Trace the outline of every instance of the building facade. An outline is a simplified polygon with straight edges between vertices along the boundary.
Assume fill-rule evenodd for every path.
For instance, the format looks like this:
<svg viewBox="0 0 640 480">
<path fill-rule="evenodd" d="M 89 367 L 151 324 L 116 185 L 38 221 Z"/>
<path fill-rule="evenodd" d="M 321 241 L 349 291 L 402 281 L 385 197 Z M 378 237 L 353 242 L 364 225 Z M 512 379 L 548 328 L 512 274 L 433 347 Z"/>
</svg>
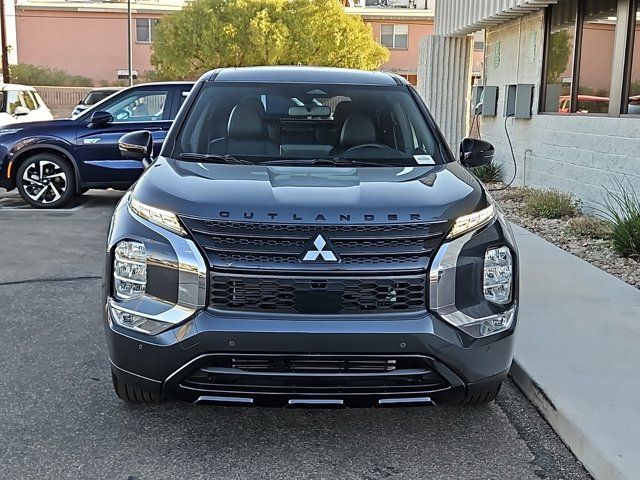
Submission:
<svg viewBox="0 0 640 480">
<path fill-rule="evenodd" d="M 484 31 L 484 62 L 482 84 L 486 87 L 498 87 L 496 114 L 480 116 L 482 137 L 494 144 L 507 181 L 515 174 L 516 184 L 569 191 L 582 200 L 587 209 L 600 210 L 607 190 L 617 190 L 621 184 L 640 195 L 640 2 L 629 0 L 546 0 L 439 0 L 436 13 L 436 33 L 443 42 L 470 42 L 468 35 Z M 519 113 L 516 119 L 505 112 L 509 85 L 523 85 L 517 100 L 518 107 L 531 108 L 531 115 Z M 469 126 L 470 120 L 470 90 L 460 90 L 449 94 L 464 96 L 465 102 L 458 112 Z M 436 78 L 450 76 L 457 66 L 445 62 Z M 504 124 L 511 136 L 517 169 L 515 173 Z M 483 105 L 485 112 L 493 106 Z"/>
<path fill-rule="evenodd" d="M 127 2 L 47 1 L 17 0 L 15 17 L 17 53 L 16 62 L 60 69 L 70 74 L 81 75 L 99 82 L 112 82 L 127 77 L 128 68 L 127 29 Z M 152 69 L 150 58 L 155 23 L 164 16 L 182 9 L 184 2 L 176 0 L 163 0 L 156 2 L 132 2 L 132 27 L 133 71 L 139 75 Z"/>
<path fill-rule="evenodd" d="M 15 35 L 12 63 L 25 63 L 61 69 L 71 74 L 87 76 L 98 83 L 115 81 L 120 77 L 126 77 L 127 67 L 127 37 L 126 2 L 114 1 L 18 0 L 15 6 Z M 403 76 L 415 84 L 417 79 L 417 60 L 420 39 L 434 32 L 434 0 L 383 0 L 374 2 L 368 1 L 345 1 L 345 8 L 348 13 L 362 17 L 365 22 L 371 25 L 375 39 L 390 49 L 390 59 L 381 68 Z M 150 62 L 154 25 L 164 16 L 179 10 L 184 6 L 184 0 L 134 0 L 132 4 L 133 70 L 140 76 L 153 68 Z"/>
</svg>

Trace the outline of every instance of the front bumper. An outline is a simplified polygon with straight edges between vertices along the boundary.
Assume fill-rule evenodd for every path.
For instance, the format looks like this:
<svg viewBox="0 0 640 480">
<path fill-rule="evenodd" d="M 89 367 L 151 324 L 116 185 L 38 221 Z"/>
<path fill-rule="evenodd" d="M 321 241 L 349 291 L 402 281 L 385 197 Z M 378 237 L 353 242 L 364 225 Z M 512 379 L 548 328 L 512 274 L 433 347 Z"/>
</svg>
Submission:
<svg viewBox="0 0 640 480">
<path fill-rule="evenodd" d="M 207 310 L 181 326 L 152 337 L 125 330 L 107 319 L 106 326 L 110 359 L 115 374 L 129 385 L 162 394 L 166 398 L 177 398 L 188 401 L 269 404 L 293 404 L 297 400 L 334 400 L 349 405 L 373 405 L 397 402 L 434 403 L 456 403 L 473 390 L 485 388 L 488 383 L 501 381 L 510 367 L 513 352 L 514 328 L 485 339 L 472 339 L 432 315 L 409 318 L 396 317 L 385 320 L 291 320 L 279 318 L 261 319 L 244 316 L 219 316 Z M 325 382 L 313 391 L 309 389 L 309 375 L 301 372 L 286 375 L 272 374 L 266 383 L 262 376 L 256 384 L 256 375 L 226 366 L 217 360 L 248 357 L 264 359 L 274 355 L 320 360 L 325 356 L 335 359 L 347 360 L 360 357 L 374 360 L 412 358 L 421 360 L 424 373 L 411 369 L 372 373 L 365 383 L 360 375 L 349 376 L 343 372 L 315 377 Z M 194 383 L 192 378 L 204 368 L 209 368 L 220 381 Z"/>
</svg>

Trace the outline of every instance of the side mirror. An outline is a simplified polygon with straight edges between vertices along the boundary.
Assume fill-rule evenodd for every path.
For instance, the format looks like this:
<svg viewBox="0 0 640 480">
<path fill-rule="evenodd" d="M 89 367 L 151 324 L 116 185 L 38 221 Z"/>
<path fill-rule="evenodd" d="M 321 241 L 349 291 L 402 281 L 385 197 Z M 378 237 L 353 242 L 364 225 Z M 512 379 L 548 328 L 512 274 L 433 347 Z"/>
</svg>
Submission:
<svg viewBox="0 0 640 480">
<path fill-rule="evenodd" d="M 20 105 L 15 108 L 14 113 L 13 112 L 14 117 L 18 117 L 27 115 L 32 111 L 28 108 Z"/>
<path fill-rule="evenodd" d="M 126 159 L 138 160 L 142 162 L 145 169 L 151 164 L 151 160 L 153 153 L 153 141 L 151 133 L 145 130 L 130 132 L 121 137 L 118 142 L 119 149 L 122 157 Z"/>
<path fill-rule="evenodd" d="M 460 147 L 460 163 L 466 167 L 477 167 L 491 163 L 495 155 L 495 150 L 492 144 L 483 140 L 468 138 L 462 140 Z"/>
<path fill-rule="evenodd" d="M 91 125 L 95 127 L 102 127 L 107 125 L 113 122 L 113 117 L 111 113 L 104 111 L 97 111 L 92 114 L 91 119 Z"/>
</svg>

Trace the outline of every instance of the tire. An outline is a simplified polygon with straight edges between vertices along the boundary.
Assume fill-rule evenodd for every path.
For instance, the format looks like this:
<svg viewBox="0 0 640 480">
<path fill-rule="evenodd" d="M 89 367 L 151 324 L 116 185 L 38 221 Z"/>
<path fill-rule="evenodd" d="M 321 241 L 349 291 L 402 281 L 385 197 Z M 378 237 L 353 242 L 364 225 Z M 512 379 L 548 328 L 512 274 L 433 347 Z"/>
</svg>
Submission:
<svg viewBox="0 0 640 480">
<path fill-rule="evenodd" d="M 40 153 L 29 157 L 20 164 L 16 174 L 16 186 L 22 199 L 35 208 L 51 209 L 58 208 L 66 203 L 75 194 L 75 177 L 73 167 L 60 156 L 49 153 Z"/>
<path fill-rule="evenodd" d="M 468 392 L 464 398 L 460 401 L 460 405 L 482 405 L 487 404 L 493 402 L 496 398 L 501 388 L 502 384 L 501 382 L 496 385 L 491 386 L 484 390 L 477 390 L 472 392 Z"/>
<path fill-rule="evenodd" d="M 130 404 L 134 404 L 138 405 L 142 404 L 147 405 L 157 404 L 162 402 L 162 397 L 157 394 L 149 392 L 145 390 L 134 388 L 119 380 L 112 371 L 112 382 L 114 390 L 117 396 L 123 401 Z"/>
</svg>

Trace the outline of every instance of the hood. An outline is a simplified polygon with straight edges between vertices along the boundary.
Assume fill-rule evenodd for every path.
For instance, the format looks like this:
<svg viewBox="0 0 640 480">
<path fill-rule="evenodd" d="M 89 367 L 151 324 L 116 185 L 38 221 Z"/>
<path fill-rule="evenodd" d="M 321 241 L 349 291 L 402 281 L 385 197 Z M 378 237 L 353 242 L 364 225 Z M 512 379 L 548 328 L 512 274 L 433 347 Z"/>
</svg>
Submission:
<svg viewBox="0 0 640 480">
<path fill-rule="evenodd" d="M 76 122 L 74 120 L 67 118 L 65 119 L 43 120 L 39 121 L 10 123 L 2 126 L 4 128 L 18 128 L 22 131 L 29 130 L 29 134 L 41 134 L 39 133 L 47 134 L 51 133 L 56 128 L 66 128 L 71 124 Z"/>
<path fill-rule="evenodd" d="M 457 163 L 436 166 L 347 168 L 341 167 L 224 165 L 178 161 L 161 157 L 143 175 L 135 186 L 134 194 L 141 202 L 187 216 L 244 221 L 292 223 L 392 223 L 439 220 L 451 220 L 486 206 L 486 194 L 475 177 Z"/>
</svg>

